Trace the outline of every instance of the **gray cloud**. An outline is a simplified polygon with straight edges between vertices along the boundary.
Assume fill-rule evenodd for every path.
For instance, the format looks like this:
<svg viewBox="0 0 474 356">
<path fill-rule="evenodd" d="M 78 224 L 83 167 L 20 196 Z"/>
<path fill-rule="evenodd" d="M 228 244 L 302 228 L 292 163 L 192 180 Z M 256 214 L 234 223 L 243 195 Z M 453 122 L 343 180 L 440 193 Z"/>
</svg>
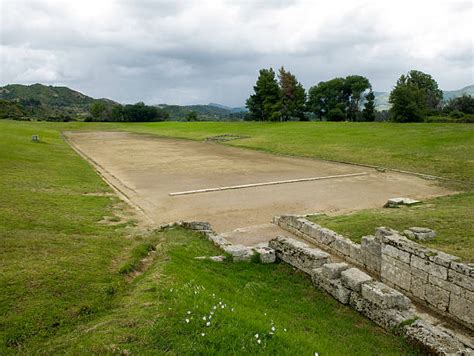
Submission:
<svg viewBox="0 0 474 356">
<path fill-rule="evenodd" d="M 368 76 L 377 91 L 389 90 L 400 74 L 414 68 L 433 74 L 443 89 L 453 89 L 474 83 L 472 2 L 350 2 L 334 1 L 324 6 L 320 2 L 300 1 L 180 1 L 176 2 L 92 0 L 77 2 L 62 0 L 13 1 L 0 0 L 1 23 L 0 28 L 0 84 L 40 82 L 55 85 L 66 85 L 96 97 L 108 97 L 122 102 L 173 103 L 181 104 L 218 102 L 229 105 L 242 105 L 251 92 L 259 69 L 270 66 L 277 68 L 282 65 L 293 72 L 306 87 L 336 76 L 359 74 Z"/>
</svg>

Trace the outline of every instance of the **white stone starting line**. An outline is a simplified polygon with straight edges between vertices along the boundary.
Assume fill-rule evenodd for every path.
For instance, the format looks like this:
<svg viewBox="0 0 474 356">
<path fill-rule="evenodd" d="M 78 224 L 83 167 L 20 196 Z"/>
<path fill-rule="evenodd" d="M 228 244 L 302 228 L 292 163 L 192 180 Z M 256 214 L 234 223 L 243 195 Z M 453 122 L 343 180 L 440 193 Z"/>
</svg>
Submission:
<svg viewBox="0 0 474 356">
<path fill-rule="evenodd" d="M 338 178 L 354 177 L 358 176 L 367 175 L 367 172 L 363 172 L 361 173 L 357 173 L 336 175 L 326 176 L 295 179 L 278 181 L 265 182 L 261 183 L 255 183 L 240 185 L 219 187 L 202 189 L 186 191 L 176 192 L 169 193 L 170 196 L 175 196 L 195 194 L 228 190 L 241 189 L 255 187 L 274 185 L 304 182 Z"/>
</svg>

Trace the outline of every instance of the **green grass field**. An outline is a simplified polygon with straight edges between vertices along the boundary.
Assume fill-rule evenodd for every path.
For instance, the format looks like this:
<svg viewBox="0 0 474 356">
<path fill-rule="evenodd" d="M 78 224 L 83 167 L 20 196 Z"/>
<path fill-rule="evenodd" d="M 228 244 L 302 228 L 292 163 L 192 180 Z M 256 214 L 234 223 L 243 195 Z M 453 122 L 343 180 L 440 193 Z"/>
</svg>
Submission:
<svg viewBox="0 0 474 356">
<path fill-rule="evenodd" d="M 110 194 L 110 189 L 89 166 L 61 138 L 60 131 L 64 129 L 110 128 L 110 125 L 31 123 L 0 121 L 0 326 L 0 354 L 117 353 L 127 350 L 132 353 L 238 353 L 323 354 L 409 354 L 417 352 L 397 336 L 387 333 L 357 314 L 311 286 L 308 279 L 284 265 L 234 264 L 195 260 L 194 256 L 219 253 L 214 247 L 197 235 L 180 229 L 142 234 L 134 226 L 133 219 L 118 221 L 122 208 L 117 198 Z M 139 267 L 139 259 L 149 251 L 151 245 L 156 247 L 154 258 L 141 275 L 133 279 L 126 273 Z M 203 316 L 207 316 L 221 301 L 227 307 L 216 310 L 210 325 L 205 327 Z M 32 143 L 31 134 L 40 134 L 41 143 Z M 103 224 L 105 216 L 115 224 Z"/>
<path fill-rule="evenodd" d="M 279 124 L 237 123 L 175 123 L 135 124 L 22 122 L 0 121 L 0 291 L 0 354 L 33 353 L 119 353 L 125 350 L 134 353 L 233 353 L 332 354 L 408 354 L 416 352 L 401 339 L 382 330 L 311 286 L 308 280 L 284 265 L 234 264 L 195 260 L 194 256 L 219 253 L 208 242 L 194 234 L 180 229 L 151 233 L 140 233 L 134 226 L 133 217 L 122 220 L 123 208 L 110 189 L 95 173 L 60 137 L 61 130 L 104 130 L 115 129 L 199 140 L 209 136 L 230 133 L 252 136 L 228 144 L 276 153 L 356 162 L 410 170 L 473 182 L 474 126 L 459 124 L 406 124 L 291 123 Z M 422 224 L 436 228 L 440 237 L 431 245 L 473 261 L 473 192 L 438 198 L 409 209 L 376 209 L 338 217 L 318 217 L 317 221 L 356 240 L 362 235 L 372 233 L 375 226 L 384 225 L 399 229 Z M 132 280 L 127 273 L 140 267 L 140 260 L 156 245 L 155 257 L 143 274 Z M 209 327 L 202 320 L 220 301 L 227 306 L 216 311 Z M 31 134 L 40 134 L 41 143 L 30 142 Z M 115 224 L 103 224 L 105 216 Z"/>
</svg>

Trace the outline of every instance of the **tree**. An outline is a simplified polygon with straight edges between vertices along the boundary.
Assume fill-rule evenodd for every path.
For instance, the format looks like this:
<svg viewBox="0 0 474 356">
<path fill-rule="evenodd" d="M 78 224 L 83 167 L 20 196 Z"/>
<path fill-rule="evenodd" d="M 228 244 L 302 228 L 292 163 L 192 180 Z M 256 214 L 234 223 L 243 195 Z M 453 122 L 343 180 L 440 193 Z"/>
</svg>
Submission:
<svg viewBox="0 0 474 356">
<path fill-rule="evenodd" d="M 93 118 L 101 122 L 104 118 L 105 114 L 107 110 L 107 106 L 103 101 L 97 100 L 91 104 L 90 111 Z"/>
<path fill-rule="evenodd" d="M 363 97 L 364 92 L 371 89 L 370 81 L 365 77 L 358 75 L 347 76 L 344 80 L 343 93 L 344 98 L 346 102 L 347 112 L 347 119 L 350 121 L 357 121 L 360 110 L 360 102 Z"/>
<path fill-rule="evenodd" d="M 272 68 L 268 69 L 261 69 L 254 89 L 255 94 L 251 95 L 246 102 L 246 106 L 252 119 L 263 121 L 276 121 L 280 119 L 281 115 L 280 111 L 282 106 L 280 90 L 278 83 L 275 77 L 275 73 Z"/>
<path fill-rule="evenodd" d="M 400 122 L 417 121 L 422 121 L 424 116 L 438 109 L 442 99 L 443 95 L 436 82 L 431 76 L 420 71 L 412 70 L 406 75 L 401 75 L 395 87 L 390 94 L 389 101 L 392 105 L 390 112 L 394 121 Z"/>
<path fill-rule="evenodd" d="M 455 98 L 449 100 L 444 109 L 445 112 L 450 113 L 448 112 L 458 111 L 467 114 L 474 114 L 474 97 L 466 94 L 464 94 L 460 97 Z"/>
<path fill-rule="evenodd" d="M 282 66 L 279 71 L 279 76 L 278 74 L 281 97 L 281 117 L 285 122 L 293 117 L 303 120 L 304 118 L 304 114 L 306 98 L 306 93 L 304 88 L 297 80 L 295 76 L 288 71 L 285 71 L 284 67 Z"/>
<path fill-rule="evenodd" d="M 329 112 L 334 109 L 340 109 L 334 112 L 338 113 L 337 117 L 340 118 L 339 110 L 345 117 L 345 103 L 346 101 L 344 97 L 344 78 L 335 78 L 325 82 L 321 82 L 317 85 L 310 88 L 308 98 L 308 110 L 312 112 L 321 120 L 328 117 Z M 333 114 L 331 117 L 335 117 Z"/>
<path fill-rule="evenodd" d="M 368 94 L 365 96 L 365 100 L 364 107 L 362 114 L 364 119 L 364 121 L 370 121 L 370 122 L 375 120 L 375 96 L 372 90 L 370 90 Z"/>
</svg>

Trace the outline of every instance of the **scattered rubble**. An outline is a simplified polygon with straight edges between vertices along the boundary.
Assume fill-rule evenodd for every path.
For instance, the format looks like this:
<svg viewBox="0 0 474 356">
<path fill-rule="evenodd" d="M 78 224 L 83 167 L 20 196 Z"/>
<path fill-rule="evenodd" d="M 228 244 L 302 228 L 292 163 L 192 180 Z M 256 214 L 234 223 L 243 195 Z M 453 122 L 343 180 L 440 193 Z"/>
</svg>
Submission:
<svg viewBox="0 0 474 356">
<path fill-rule="evenodd" d="M 409 206 L 414 205 L 420 203 L 420 201 L 409 198 L 404 197 L 400 197 L 396 198 L 390 198 L 384 206 L 386 208 L 397 208 L 404 205 Z"/>
</svg>

